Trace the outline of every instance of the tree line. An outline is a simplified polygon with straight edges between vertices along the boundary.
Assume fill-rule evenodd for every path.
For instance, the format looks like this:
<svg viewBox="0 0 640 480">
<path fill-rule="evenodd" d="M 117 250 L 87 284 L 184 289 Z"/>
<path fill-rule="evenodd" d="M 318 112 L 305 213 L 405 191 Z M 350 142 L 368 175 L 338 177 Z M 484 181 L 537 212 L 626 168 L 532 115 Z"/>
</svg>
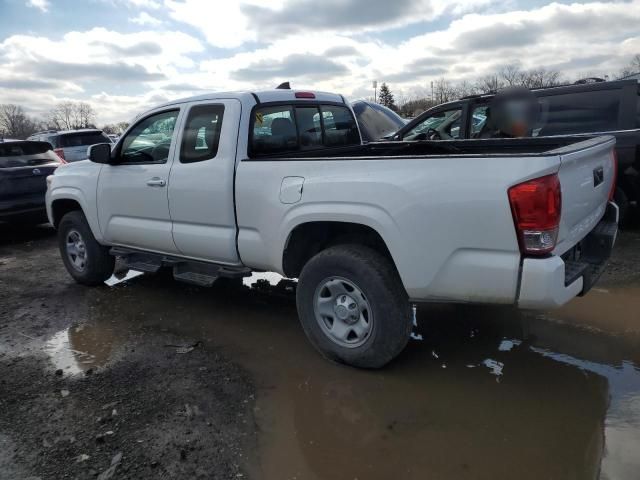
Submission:
<svg viewBox="0 0 640 480">
<path fill-rule="evenodd" d="M 512 64 L 503 67 L 494 73 L 480 78 L 475 81 L 466 81 L 454 82 L 444 78 L 433 81 L 419 94 L 394 96 L 386 82 L 382 83 L 377 101 L 403 116 L 414 116 L 434 106 L 468 96 L 488 93 L 509 87 L 522 86 L 530 89 L 549 87 L 572 83 L 558 71 L 544 68 L 525 70 L 516 65 Z M 640 54 L 636 54 L 632 59 L 630 63 L 613 76 L 614 79 L 620 79 L 640 72 Z"/>
<path fill-rule="evenodd" d="M 36 132 L 47 130 L 71 130 L 87 128 L 96 128 L 96 113 L 92 106 L 85 102 L 76 102 L 66 101 L 58 104 L 54 107 L 42 118 L 36 118 L 28 115 L 22 105 L 10 104 L 0 104 L 0 138 L 24 139 Z M 121 134 L 128 126 L 128 122 L 117 122 L 119 123 L 103 125 L 102 129 L 106 134 Z"/>
</svg>

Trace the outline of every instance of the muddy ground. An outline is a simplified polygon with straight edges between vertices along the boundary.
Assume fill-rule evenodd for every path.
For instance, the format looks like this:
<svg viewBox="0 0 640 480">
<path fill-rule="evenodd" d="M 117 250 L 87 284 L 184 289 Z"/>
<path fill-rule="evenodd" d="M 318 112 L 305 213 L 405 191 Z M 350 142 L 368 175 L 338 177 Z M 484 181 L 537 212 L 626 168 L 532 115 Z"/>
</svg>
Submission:
<svg viewBox="0 0 640 480">
<path fill-rule="evenodd" d="M 18 231 L 0 224 L 0 479 L 127 478 L 387 479 L 392 477 L 453 479 L 562 478 L 633 479 L 640 469 L 640 235 L 636 229 L 621 234 L 609 269 L 592 293 L 555 312 L 521 312 L 508 308 L 432 305 L 419 305 L 416 335 L 402 356 L 382 371 L 365 372 L 334 365 L 320 358 L 306 342 L 297 322 L 294 298 L 295 285 L 269 275 L 240 284 L 203 289 L 174 282 L 164 274 L 114 278 L 110 286 L 91 289 L 74 284 L 61 265 L 53 232 L 45 226 Z"/>
</svg>

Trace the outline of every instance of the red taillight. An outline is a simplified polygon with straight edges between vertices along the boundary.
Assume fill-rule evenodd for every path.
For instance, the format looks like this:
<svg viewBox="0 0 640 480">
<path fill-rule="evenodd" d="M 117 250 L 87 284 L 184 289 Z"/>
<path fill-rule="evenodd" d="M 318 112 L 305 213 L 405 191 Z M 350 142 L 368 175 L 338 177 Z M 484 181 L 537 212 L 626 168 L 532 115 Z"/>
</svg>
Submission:
<svg viewBox="0 0 640 480">
<path fill-rule="evenodd" d="M 515 225 L 518 236 L 521 252 L 530 255 L 543 255 L 552 251 L 556 244 L 561 213 L 561 188 L 557 174 L 554 174 L 534 179 L 514 186 L 508 190 L 508 194 Z"/>
<path fill-rule="evenodd" d="M 612 153 L 613 178 L 612 184 L 609 195 L 609 201 L 613 201 L 615 193 L 618 173 L 618 162 L 617 153 L 615 149 L 614 149 Z"/>
<path fill-rule="evenodd" d="M 310 99 L 314 99 L 316 98 L 314 93 L 310 92 L 295 92 L 295 98 Z"/>
<path fill-rule="evenodd" d="M 56 148 L 55 150 L 54 148 L 54 153 L 58 156 L 61 161 L 61 163 L 65 164 L 67 163 L 65 158 L 64 151 L 62 148 Z"/>
</svg>

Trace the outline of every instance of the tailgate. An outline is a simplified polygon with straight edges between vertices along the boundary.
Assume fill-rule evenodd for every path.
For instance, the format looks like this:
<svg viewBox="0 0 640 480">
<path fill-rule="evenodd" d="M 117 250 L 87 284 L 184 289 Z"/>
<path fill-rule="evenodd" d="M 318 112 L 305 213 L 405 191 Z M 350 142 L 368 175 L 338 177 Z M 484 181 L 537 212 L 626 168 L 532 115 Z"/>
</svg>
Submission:
<svg viewBox="0 0 640 480">
<path fill-rule="evenodd" d="M 567 146 L 552 152 L 560 156 L 560 168 L 558 175 L 560 180 L 562 195 L 562 210 L 557 245 L 553 253 L 560 255 L 570 249 L 587 235 L 598 223 L 605 213 L 610 192 L 615 179 L 616 170 L 614 164 L 614 156 L 615 138 L 610 136 L 602 136 Z"/>
<path fill-rule="evenodd" d="M 31 167 L 24 167 L 0 169 L 0 199 L 16 199 L 21 196 L 39 193 L 45 194 L 47 188 L 46 179 L 47 176 L 53 174 L 58 165 L 58 163 Z"/>
</svg>

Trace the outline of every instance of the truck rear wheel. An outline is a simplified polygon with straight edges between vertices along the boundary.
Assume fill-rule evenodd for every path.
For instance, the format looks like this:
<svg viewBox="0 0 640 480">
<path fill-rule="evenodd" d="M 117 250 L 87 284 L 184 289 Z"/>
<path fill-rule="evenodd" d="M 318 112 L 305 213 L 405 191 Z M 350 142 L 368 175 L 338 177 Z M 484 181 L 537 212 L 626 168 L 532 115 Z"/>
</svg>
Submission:
<svg viewBox="0 0 640 480">
<path fill-rule="evenodd" d="M 311 342 L 324 356 L 332 360 L 362 368 L 380 368 L 398 355 L 405 348 L 410 336 L 412 323 L 407 295 L 394 267 L 388 259 L 373 249 L 357 245 L 339 245 L 327 249 L 317 254 L 305 265 L 300 275 L 297 291 L 297 308 L 304 331 Z"/>
<path fill-rule="evenodd" d="M 109 254 L 109 249 L 99 244 L 93 235 L 85 217 L 81 211 L 73 211 L 68 213 L 61 219 L 58 229 L 58 235 L 59 247 L 63 262 L 70 275 L 80 284 L 92 286 L 101 284 L 113 274 L 115 263 L 115 258 Z"/>
</svg>

